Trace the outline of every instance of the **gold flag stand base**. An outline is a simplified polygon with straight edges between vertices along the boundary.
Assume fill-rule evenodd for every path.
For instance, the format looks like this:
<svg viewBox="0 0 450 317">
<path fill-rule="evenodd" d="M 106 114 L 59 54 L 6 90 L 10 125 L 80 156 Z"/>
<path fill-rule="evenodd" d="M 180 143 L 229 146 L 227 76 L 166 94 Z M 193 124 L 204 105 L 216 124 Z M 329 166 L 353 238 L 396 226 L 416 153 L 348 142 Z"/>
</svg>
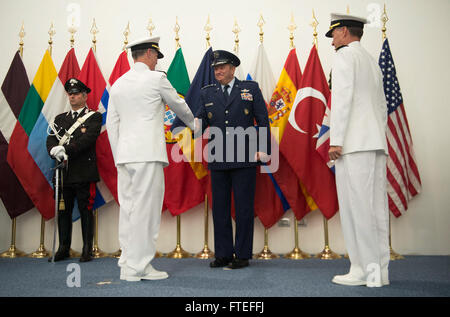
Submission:
<svg viewBox="0 0 450 317">
<path fill-rule="evenodd" d="M 92 258 L 101 258 L 108 257 L 108 254 L 104 252 L 96 245 L 94 245 L 92 249 Z"/>
<path fill-rule="evenodd" d="M 214 257 L 214 252 L 213 252 L 209 249 L 208 245 L 205 245 L 202 251 L 201 251 L 195 255 L 195 258 L 204 259 L 209 259 Z"/>
<path fill-rule="evenodd" d="M 164 257 L 164 254 L 158 251 L 156 251 L 154 258 L 160 258 Z"/>
<path fill-rule="evenodd" d="M 340 255 L 334 252 L 330 249 L 328 245 L 326 245 L 323 251 L 315 256 L 315 258 L 324 259 L 322 260 L 340 259 L 341 257 Z"/>
<path fill-rule="evenodd" d="M 279 258 L 280 257 L 276 254 L 272 253 L 270 249 L 269 249 L 267 245 L 265 245 L 262 251 L 259 253 L 255 255 L 254 254 L 254 259 L 262 259 L 267 260 Z"/>
<path fill-rule="evenodd" d="M 302 251 L 299 247 L 299 240 L 298 235 L 299 237 L 298 226 L 298 221 L 295 217 L 294 231 L 295 235 L 295 245 L 294 250 L 284 256 L 284 258 L 290 259 L 294 260 L 307 259 L 311 258 L 310 254 L 308 254 Z"/>
<path fill-rule="evenodd" d="M 176 247 L 172 252 L 171 252 L 167 254 L 167 257 L 170 258 L 180 259 L 181 258 L 188 258 L 192 257 L 191 254 L 184 250 L 183 249 L 178 243 Z"/>
<path fill-rule="evenodd" d="M 28 257 L 35 258 L 44 258 L 49 257 L 51 256 L 51 252 L 47 251 L 45 248 L 44 244 L 45 226 L 45 221 L 43 217 L 41 217 L 41 227 L 40 244 L 37 250 L 34 252 L 28 255 Z"/>
<path fill-rule="evenodd" d="M 264 233 L 264 247 L 262 251 L 254 256 L 253 258 L 256 259 L 262 259 L 267 260 L 279 258 L 280 257 L 276 254 L 272 253 L 268 246 L 268 230 L 269 229 L 265 228 Z"/>
<path fill-rule="evenodd" d="M 289 253 L 284 256 L 284 258 L 296 260 L 304 259 L 308 259 L 312 257 L 307 253 L 303 252 L 302 250 L 297 247 L 295 247 L 292 252 Z"/>
<path fill-rule="evenodd" d="M 28 255 L 28 257 L 33 258 L 46 258 L 51 256 L 51 252 L 50 252 L 46 250 L 44 245 L 42 244 L 41 244 L 38 249 L 34 252 Z"/>
<path fill-rule="evenodd" d="M 404 256 L 401 255 L 395 252 L 392 248 L 391 246 L 390 249 L 390 260 L 399 260 L 404 259 Z"/>
<path fill-rule="evenodd" d="M 121 254 L 122 254 L 122 250 L 120 248 L 119 250 L 108 255 L 111 257 L 114 258 L 120 258 Z"/>
<path fill-rule="evenodd" d="M 14 246 L 16 245 L 11 245 L 9 249 L 6 251 L 0 254 L 0 257 L 3 258 L 11 258 L 24 257 L 25 255 L 25 253 L 19 250 Z"/>
<path fill-rule="evenodd" d="M 331 250 L 329 246 L 328 227 L 328 221 L 324 216 L 324 234 L 325 246 L 323 251 L 315 256 L 315 258 L 323 259 L 324 260 L 339 259 L 342 257 L 341 256 Z"/>
<path fill-rule="evenodd" d="M 183 258 L 189 258 L 193 256 L 181 247 L 181 219 L 180 215 L 177 215 L 177 243 L 175 249 L 171 252 L 167 254 L 168 259 L 169 258 L 174 258 L 178 259 Z"/>
<path fill-rule="evenodd" d="M 70 249 L 69 252 L 70 258 L 77 258 L 81 257 L 81 253 L 78 252 L 73 250 L 74 249 Z"/>
</svg>

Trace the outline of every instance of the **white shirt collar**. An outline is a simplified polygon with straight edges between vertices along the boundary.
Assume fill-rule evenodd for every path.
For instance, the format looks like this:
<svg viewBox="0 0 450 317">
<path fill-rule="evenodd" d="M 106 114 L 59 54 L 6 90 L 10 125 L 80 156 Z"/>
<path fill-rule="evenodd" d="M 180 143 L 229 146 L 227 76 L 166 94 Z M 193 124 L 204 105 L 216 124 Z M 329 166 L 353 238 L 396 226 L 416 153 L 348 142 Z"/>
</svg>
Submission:
<svg viewBox="0 0 450 317">
<path fill-rule="evenodd" d="M 230 87 L 229 89 L 232 89 L 234 85 L 234 83 L 236 78 L 234 76 L 233 78 L 227 85 L 231 86 Z M 222 91 L 224 90 L 225 85 L 221 85 Z"/>
<path fill-rule="evenodd" d="M 82 111 L 83 113 L 83 111 L 86 107 L 85 105 L 84 107 L 79 109 L 75 111 L 72 109 L 71 110 L 71 114 L 73 118 L 74 113 L 77 112 L 78 114 L 79 115 Z"/>
</svg>

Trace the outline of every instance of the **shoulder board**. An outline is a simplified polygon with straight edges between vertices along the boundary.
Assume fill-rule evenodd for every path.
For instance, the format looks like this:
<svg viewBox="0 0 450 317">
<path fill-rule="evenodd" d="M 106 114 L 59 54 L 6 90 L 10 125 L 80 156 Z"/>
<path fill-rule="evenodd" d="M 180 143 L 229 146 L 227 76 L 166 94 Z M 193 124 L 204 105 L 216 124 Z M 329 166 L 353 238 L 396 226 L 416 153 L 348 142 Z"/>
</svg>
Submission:
<svg viewBox="0 0 450 317">
<path fill-rule="evenodd" d="M 340 47 L 336 49 L 336 52 L 345 47 L 348 47 L 348 45 L 342 45 L 344 46 L 340 46 Z"/>
<path fill-rule="evenodd" d="M 255 84 L 259 84 L 254 80 L 242 80 L 241 83 L 246 83 Z"/>
<path fill-rule="evenodd" d="M 211 85 L 207 85 L 201 88 L 201 89 L 205 89 L 210 87 L 214 87 L 217 85 L 215 84 L 209 84 Z"/>
</svg>

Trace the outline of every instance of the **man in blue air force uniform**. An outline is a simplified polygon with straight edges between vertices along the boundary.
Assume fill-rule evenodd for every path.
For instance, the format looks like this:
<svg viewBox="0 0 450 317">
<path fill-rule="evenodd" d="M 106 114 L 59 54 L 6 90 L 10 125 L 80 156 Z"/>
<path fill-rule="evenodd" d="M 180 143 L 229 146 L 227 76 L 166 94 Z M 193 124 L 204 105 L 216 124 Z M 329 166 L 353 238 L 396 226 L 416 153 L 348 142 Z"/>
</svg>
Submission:
<svg viewBox="0 0 450 317">
<path fill-rule="evenodd" d="M 217 50 L 214 54 L 213 66 L 216 80 L 220 83 L 203 87 L 201 93 L 200 106 L 196 114 L 195 132 L 210 126 L 210 140 L 208 146 L 208 166 L 211 171 L 212 195 L 215 246 L 216 260 L 210 263 L 210 267 L 226 267 L 236 269 L 248 266 L 252 256 L 254 219 L 254 199 L 257 167 L 261 161 L 267 161 L 270 147 L 270 133 L 267 109 L 261 92 L 257 83 L 252 81 L 241 81 L 234 77 L 234 72 L 240 61 L 235 55 L 227 51 Z M 234 197 L 236 228 L 235 244 L 233 245 L 231 214 L 231 198 L 232 192 Z M 255 120 L 258 127 L 255 127 Z"/>
</svg>

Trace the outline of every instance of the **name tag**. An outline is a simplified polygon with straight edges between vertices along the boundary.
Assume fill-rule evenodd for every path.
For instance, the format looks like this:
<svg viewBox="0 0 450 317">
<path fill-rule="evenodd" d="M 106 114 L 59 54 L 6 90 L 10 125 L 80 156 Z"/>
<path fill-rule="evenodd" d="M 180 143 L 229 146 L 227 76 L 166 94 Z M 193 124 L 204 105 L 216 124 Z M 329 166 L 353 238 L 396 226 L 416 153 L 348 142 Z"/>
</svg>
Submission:
<svg viewBox="0 0 450 317">
<path fill-rule="evenodd" d="M 205 107 L 211 106 L 214 104 L 212 103 L 209 103 L 205 104 Z"/>
</svg>

